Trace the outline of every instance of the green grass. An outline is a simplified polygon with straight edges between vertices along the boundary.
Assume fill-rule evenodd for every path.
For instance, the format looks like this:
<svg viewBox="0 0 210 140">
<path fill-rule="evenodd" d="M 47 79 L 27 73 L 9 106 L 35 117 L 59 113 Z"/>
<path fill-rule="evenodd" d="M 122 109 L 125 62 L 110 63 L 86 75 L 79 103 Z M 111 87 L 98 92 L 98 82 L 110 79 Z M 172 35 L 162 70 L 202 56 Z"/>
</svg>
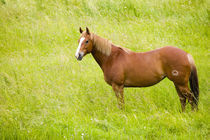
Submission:
<svg viewBox="0 0 210 140">
<path fill-rule="evenodd" d="M 0 139 L 208 139 L 210 135 L 209 131 L 210 127 L 209 97 L 209 71 L 210 67 L 209 62 L 209 24 L 209 2 L 205 0 L 153 0 L 149 1 L 139 0 L 123 0 L 119 1 L 109 0 L 104 1 L 88 0 L 29 0 L 0 0 Z M 190 53 L 194 57 L 198 70 L 200 86 L 200 99 L 198 112 L 192 112 L 188 103 L 186 113 L 180 113 L 180 105 L 178 96 L 172 83 L 166 79 L 154 86 L 147 88 L 131 88 L 125 89 L 125 110 L 119 110 L 117 107 L 117 101 L 113 91 L 105 82 L 103 78 L 103 73 L 91 55 L 86 56 L 80 63 L 75 59 L 74 55 L 78 45 L 79 31 L 80 26 L 84 28 L 88 26 L 91 31 L 99 35 L 109 39 L 114 43 L 130 49 L 134 51 L 147 51 L 164 46 L 170 45 L 178 47 Z"/>
</svg>

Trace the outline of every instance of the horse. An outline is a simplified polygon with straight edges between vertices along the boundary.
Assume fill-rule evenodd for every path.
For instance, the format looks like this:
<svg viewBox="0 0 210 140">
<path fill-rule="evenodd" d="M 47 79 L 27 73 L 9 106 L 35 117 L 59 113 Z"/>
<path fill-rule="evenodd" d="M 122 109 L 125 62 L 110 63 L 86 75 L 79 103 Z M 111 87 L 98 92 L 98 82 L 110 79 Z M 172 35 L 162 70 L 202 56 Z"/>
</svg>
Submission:
<svg viewBox="0 0 210 140">
<path fill-rule="evenodd" d="M 101 37 L 95 34 L 90 32 L 87 26 L 84 32 L 80 26 L 79 31 L 81 35 L 78 41 L 79 44 L 75 54 L 76 59 L 80 61 L 87 54 L 91 53 L 93 57 L 96 61 L 102 70 L 104 75 L 104 79 L 106 83 L 110 85 L 114 91 L 118 101 L 118 105 L 122 110 L 124 107 L 124 100 L 123 89 L 127 87 L 148 87 L 154 85 L 158 83 L 166 77 L 173 82 L 179 97 L 181 104 L 181 108 L 184 113 L 187 99 L 191 106 L 192 110 L 198 109 L 199 91 L 199 87 L 197 71 L 193 58 L 190 54 L 176 47 L 168 46 L 156 49 L 151 51 L 145 52 L 134 52 L 128 49 L 115 45 L 108 40 Z M 189 81 L 191 91 L 188 86 Z"/>
</svg>

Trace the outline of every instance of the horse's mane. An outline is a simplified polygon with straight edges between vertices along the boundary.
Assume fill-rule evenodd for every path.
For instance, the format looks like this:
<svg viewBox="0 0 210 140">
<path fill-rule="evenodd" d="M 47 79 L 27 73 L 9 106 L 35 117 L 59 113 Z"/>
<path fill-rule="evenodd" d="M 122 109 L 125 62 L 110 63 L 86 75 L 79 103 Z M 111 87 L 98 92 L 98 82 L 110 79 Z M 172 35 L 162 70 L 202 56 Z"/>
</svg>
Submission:
<svg viewBox="0 0 210 140">
<path fill-rule="evenodd" d="M 112 46 L 111 48 L 112 44 L 110 40 L 109 42 L 109 40 L 96 35 L 92 33 L 91 34 L 91 39 L 93 40 L 93 44 L 96 48 L 97 50 L 104 54 L 108 56 L 111 54 L 111 50 Z M 115 45 L 114 46 L 118 47 L 123 50 L 127 53 L 130 53 L 131 51 L 129 49 Z"/>
<path fill-rule="evenodd" d="M 112 43 L 107 39 L 105 39 L 96 35 L 92 33 L 91 32 L 91 37 L 93 41 L 93 45 L 95 46 L 97 50 L 106 55 L 109 56 L 111 52 L 111 47 Z"/>
</svg>

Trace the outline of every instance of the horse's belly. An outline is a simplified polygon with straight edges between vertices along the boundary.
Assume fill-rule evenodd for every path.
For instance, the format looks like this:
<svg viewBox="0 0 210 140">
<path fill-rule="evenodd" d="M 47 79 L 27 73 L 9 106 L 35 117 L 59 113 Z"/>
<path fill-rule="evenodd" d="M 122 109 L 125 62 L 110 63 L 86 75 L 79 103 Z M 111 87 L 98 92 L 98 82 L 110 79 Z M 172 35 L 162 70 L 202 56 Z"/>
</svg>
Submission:
<svg viewBox="0 0 210 140">
<path fill-rule="evenodd" d="M 125 80 L 124 86 L 127 87 L 146 87 L 154 85 L 158 83 L 163 79 L 164 79 L 164 77 L 162 78 L 155 79 L 149 80 L 144 80 L 144 81 L 140 79 L 136 80 L 131 80 L 129 79 Z"/>
<path fill-rule="evenodd" d="M 158 83 L 159 82 L 163 79 L 165 78 L 164 74 L 161 73 L 149 72 L 148 71 L 146 72 L 142 73 L 144 72 L 137 74 L 131 73 L 126 76 L 125 81 L 124 83 L 125 87 L 146 87 L 151 86 Z"/>
</svg>

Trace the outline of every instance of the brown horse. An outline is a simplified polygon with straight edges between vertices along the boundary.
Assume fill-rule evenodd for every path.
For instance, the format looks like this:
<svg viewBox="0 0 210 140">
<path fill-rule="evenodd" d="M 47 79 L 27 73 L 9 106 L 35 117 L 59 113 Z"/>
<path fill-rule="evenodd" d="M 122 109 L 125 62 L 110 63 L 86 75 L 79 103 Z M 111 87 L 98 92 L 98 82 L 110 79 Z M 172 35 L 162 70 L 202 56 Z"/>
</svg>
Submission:
<svg viewBox="0 0 210 140">
<path fill-rule="evenodd" d="M 124 108 L 123 87 L 147 87 L 156 84 L 162 80 L 166 77 L 171 80 L 174 84 L 180 99 L 182 110 L 183 111 L 185 110 L 186 102 L 187 98 L 193 109 L 193 111 L 195 107 L 197 110 L 199 95 L 199 89 L 197 71 L 192 56 L 184 51 L 178 48 L 169 46 L 161 48 L 147 52 L 139 53 L 133 52 L 128 49 L 123 48 L 115 45 L 110 42 L 106 39 L 100 37 L 90 32 L 86 26 L 86 31 L 83 31 L 80 26 L 80 31 L 81 35 L 78 41 L 79 45 L 75 55 L 77 60 L 81 60 L 86 54 L 91 53 L 98 64 L 101 68 L 104 74 L 104 78 L 107 83 L 112 86 L 118 100 L 119 107 Z M 189 89 L 188 84 L 188 80 L 190 84 L 191 90 Z"/>
</svg>

